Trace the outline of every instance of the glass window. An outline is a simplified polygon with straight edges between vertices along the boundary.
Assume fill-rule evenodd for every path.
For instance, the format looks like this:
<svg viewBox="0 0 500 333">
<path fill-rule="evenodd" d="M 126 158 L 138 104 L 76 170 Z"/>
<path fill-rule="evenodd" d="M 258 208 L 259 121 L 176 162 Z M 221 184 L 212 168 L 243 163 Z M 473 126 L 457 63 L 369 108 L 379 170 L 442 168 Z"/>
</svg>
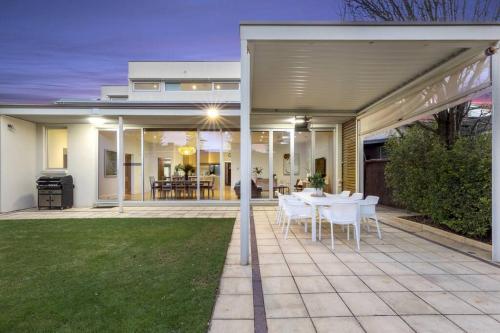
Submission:
<svg viewBox="0 0 500 333">
<path fill-rule="evenodd" d="M 314 167 L 315 173 L 321 173 L 325 178 L 326 183 L 325 187 L 325 191 L 329 193 L 333 193 L 333 183 L 334 185 L 333 170 L 334 165 L 333 152 L 334 149 L 333 144 L 333 131 L 317 131 L 315 134 L 315 144 Z"/>
<path fill-rule="evenodd" d="M 185 83 L 180 83 L 180 90 L 185 91 L 211 91 L 212 89 L 212 84 L 208 82 L 183 82 Z"/>
<path fill-rule="evenodd" d="M 222 144 L 222 139 L 221 132 L 217 130 L 218 131 L 203 131 L 199 133 L 200 151 L 200 199 L 205 200 L 218 200 L 221 198 L 220 193 L 221 175 L 221 166 L 220 159 Z"/>
<path fill-rule="evenodd" d="M 290 132 L 286 131 L 273 131 L 273 175 L 274 191 L 279 191 L 281 194 L 290 194 L 291 180 L 290 170 L 291 166 L 290 145 Z M 274 197 L 278 196 L 273 192 Z"/>
<path fill-rule="evenodd" d="M 168 131 L 157 129 L 146 129 L 144 132 L 144 196 L 145 200 L 196 200 L 196 196 L 197 185 L 196 169 L 197 163 L 197 131 L 174 130 Z"/>
<path fill-rule="evenodd" d="M 124 200 L 138 201 L 142 200 L 142 185 L 141 178 L 142 180 L 141 145 L 141 129 L 126 129 L 124 132 L 124 162 L 123 166 L 124 170 Z"/>
<path fill-rule="evenodd" d="M 67 128 L 47 128 L 46 133 L 47 147 L 47 169 L 67 169 L 67 157 L 68 137 Z"/>
<path fill-rule="evenodd" d="M 292 183 L 296 186 L 296 190 L 300 191 L 302 188 L 309 187 L 308 181 L 308 177 L 311 176 L 312 170 L 311 159 L 312 155 L 311 144 L 311 132 L 301 131 L 295 132 L 294 149 L 295 157 L 294 161 L 294 166 L 295 170 L 292 176 Z"/>
<path fill-rule="evenodd" d="M 98 135 L 98 200 L 116 200 L 118 197 L 117 193 L 118 189 L 117 182 L 117 134 L 115 130 L 99 130 Z"/>
<path fill-rule="evenodd" d="M 269 176 L 270 178 L 269 169 L 269 131 L 259 131 L 257 132 L 252 132 L 251 138 L 252 148 L 251 164 L 252 176 L 251 194 L 252 198 L 262 198 L 266 199 L 269 198 Z"/>
<path fill-rule="evenodd" d="M 179 83 L 166 83 L 165 86 L 165 90 L 168 91 L 181 91 L 181 84 Z"/>
<path fill-rule="evenodd" d="M 239 82 L 215 82 L 214 85 L 214 90 L 239 90 Z"/>
<path fill-rule="evenodd" d="M 134 90 L 137 91 L 159 91 L 160 89 L 160 84 L 157 82 L 134 82 Z"/>
<path fill-rule="evenodd" d="M 224 171 L 223 169 L 224 177 L 224 200 L 238 200 L 237 194 L 235 188 L 236 183 L 240 180 L 240 132 L 236 131 L 224 131 L 223 134 L 224 166 Z"/>
</svg>

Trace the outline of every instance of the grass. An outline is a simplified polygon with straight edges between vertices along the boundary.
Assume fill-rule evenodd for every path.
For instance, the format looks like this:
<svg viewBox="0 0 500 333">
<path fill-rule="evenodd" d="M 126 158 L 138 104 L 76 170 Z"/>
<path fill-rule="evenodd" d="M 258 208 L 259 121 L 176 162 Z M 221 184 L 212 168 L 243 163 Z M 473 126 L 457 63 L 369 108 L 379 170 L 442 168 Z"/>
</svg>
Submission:
<svg viewBox="0 0 500 333">
<path fill-rule="evenodd" d="M 211 315 L 229 241 L 231 236 L 234 219 L 59 219 L 55 220 L 16 220 L 0 221 L 0 332 L 205 332 Z"/>
</svg>

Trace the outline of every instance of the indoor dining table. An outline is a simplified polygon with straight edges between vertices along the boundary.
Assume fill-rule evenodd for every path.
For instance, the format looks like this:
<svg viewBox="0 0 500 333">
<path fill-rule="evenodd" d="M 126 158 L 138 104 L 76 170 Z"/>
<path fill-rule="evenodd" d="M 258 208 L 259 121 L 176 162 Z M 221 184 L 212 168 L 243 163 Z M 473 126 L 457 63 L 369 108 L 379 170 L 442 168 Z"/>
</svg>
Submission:
<svg viewBox="0 0 500 333">
<path fill-rule="evenodd" d="M 311 192 L 292 192 L 292 195 L 304 202 L 312 207 L 313 212 L 312 216 L 311 235 L 311 241 L 317 241 L 316 222 L 316 218 L 319 207 L 329 206 L 336 202 L 340 202 L 351 201 L 347 198 L 342 198 L 337 195 L 330 194 L 326 193 L 324 197 L 316 197 L 311 195 Z M 355 200 L 351 202 L 356 202 Z"/>
</svg>

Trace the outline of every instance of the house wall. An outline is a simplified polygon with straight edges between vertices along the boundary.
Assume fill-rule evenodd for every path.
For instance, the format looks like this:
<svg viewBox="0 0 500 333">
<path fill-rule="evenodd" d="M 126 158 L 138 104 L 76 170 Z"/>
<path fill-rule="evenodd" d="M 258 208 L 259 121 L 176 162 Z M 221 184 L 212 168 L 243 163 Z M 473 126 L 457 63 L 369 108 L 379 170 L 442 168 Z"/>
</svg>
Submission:
<svg viewBox="0 0 500 333">
<path fill-rule="evenodd" d="M 96 198 L 96 163 L 97 131 L 92 125 L 86 124 L 74 124 L 68 126 L 68 167 L 67 171 L 73 178 L 75 186 L 74 195 L 74 207 L 88 207 L 94 205 Z"/>
<path fill-rule="evenodd" d="M 6 212 L 34 207 L 36 203 L 36 180 L 37 176 L 36 167 L 36 126 L 34 123 L 6 116 L 0 116 L 0 212 Z M 8 128 L 9 124 L 13 126 L 12 130 Z"/>
<path fill-rule="evenodd" d="M 347 190 L 352 192 L 356 191 L 356 127 L 356 120 L 354 119 L 346 122 L 342 125 L 342 156 L 343 160 L 342 173 L 342 190 Z"/>
</svg>

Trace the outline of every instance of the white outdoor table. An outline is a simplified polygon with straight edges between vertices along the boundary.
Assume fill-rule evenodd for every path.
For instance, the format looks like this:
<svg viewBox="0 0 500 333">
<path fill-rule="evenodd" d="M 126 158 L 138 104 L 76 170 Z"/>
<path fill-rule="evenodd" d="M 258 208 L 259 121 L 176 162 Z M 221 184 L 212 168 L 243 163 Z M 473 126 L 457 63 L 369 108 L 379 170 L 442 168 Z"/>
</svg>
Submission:
<svg viewBox="0 0 500 333">
<path fill-rule="evenodd" d="M 313 193 L 307 192 L 293 192 L 292 195 L 293 195 L 302 201 L 308 204 L 312 207 L 313 212 L 312 216 L 312 220 L 311 233 L 312 241 L 316 241 L 316 215 L 318 207 L 323 206 L 329 206 L 334 203 L 336 199 L 340 199 L 337 195 L 328 194 L 324 197 L 314 197 L 310 195 Z"/>
</svg>

